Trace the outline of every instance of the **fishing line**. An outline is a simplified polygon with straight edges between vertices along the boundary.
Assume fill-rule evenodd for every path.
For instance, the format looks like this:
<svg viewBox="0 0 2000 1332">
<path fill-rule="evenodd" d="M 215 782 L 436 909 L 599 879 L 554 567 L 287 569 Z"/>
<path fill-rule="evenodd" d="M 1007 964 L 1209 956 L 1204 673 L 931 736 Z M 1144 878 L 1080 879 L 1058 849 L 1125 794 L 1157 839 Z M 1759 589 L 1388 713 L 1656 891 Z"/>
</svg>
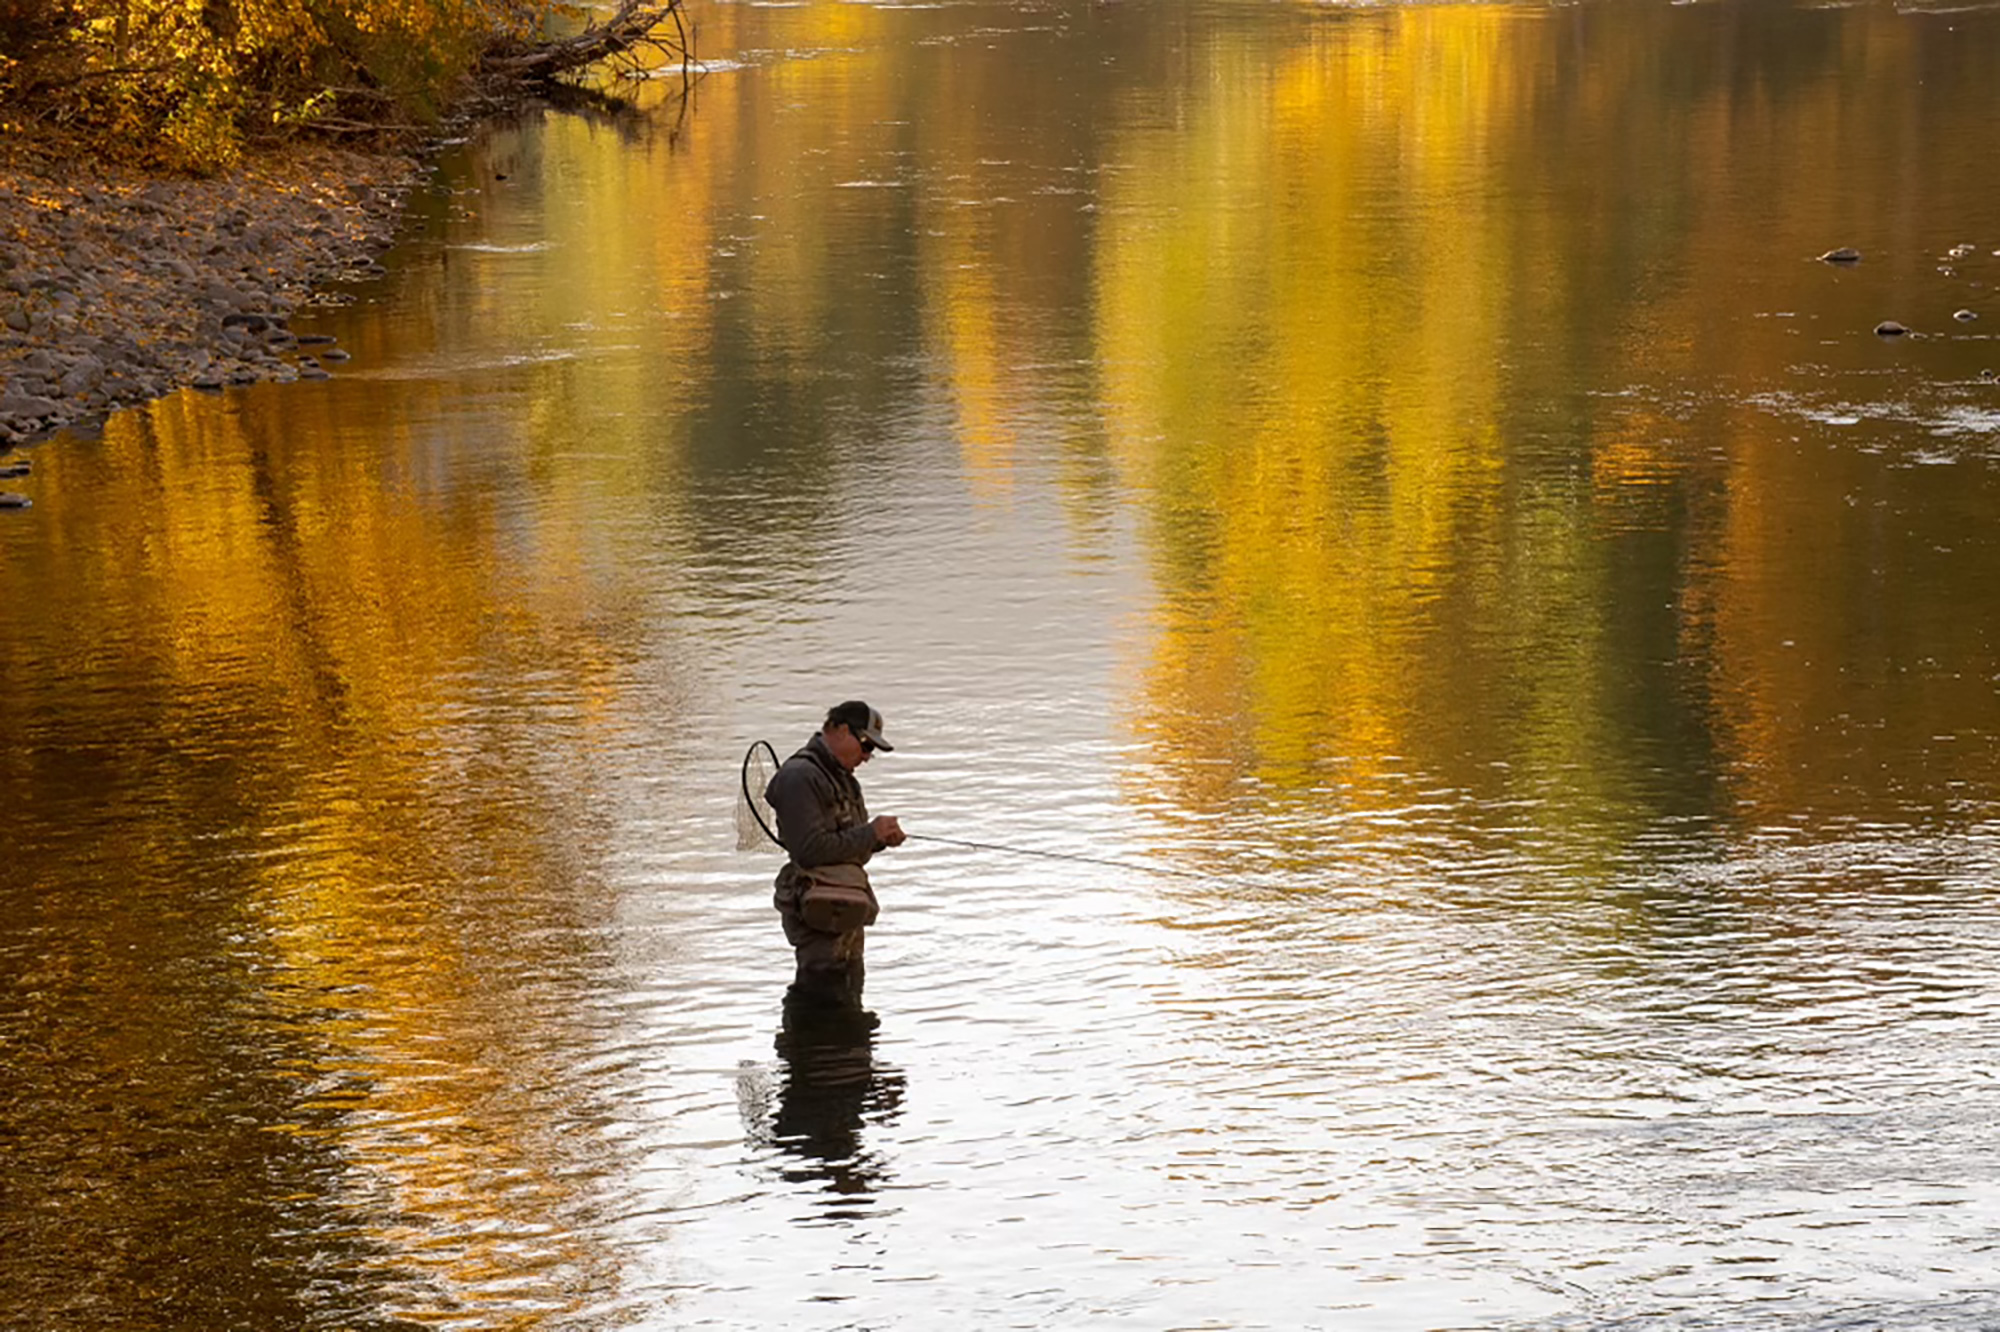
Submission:
<svg viewBox="0 0 2000 1332">
<path fill-rule="evenodd" d="M 761 844 L 759 836 L 782 849 L 782 845 L 773 828 L 775 813 L 763 795 L 779 764 L 775 752 L 766 741 L 753 741 L 744 758 L 735 813 L 738 851 L 756 850 Z M 907 839 L 983 851 L 1081 863 L 1127 871 L 1215 882 L 1217 876 L 1153 864 L 918 833 L 906 833 Z"/>
<path fill-rule="evenodd" d="M 987 851 L 1077 862 L 1138 872 L 1208 881 L 1215 881 L 1213 875 L 1144 863 L 1070 853 L 1034 849 L 917 833 L 906 833 L 906 838 L 913 841 L 925 841 Z"/>
</svg>

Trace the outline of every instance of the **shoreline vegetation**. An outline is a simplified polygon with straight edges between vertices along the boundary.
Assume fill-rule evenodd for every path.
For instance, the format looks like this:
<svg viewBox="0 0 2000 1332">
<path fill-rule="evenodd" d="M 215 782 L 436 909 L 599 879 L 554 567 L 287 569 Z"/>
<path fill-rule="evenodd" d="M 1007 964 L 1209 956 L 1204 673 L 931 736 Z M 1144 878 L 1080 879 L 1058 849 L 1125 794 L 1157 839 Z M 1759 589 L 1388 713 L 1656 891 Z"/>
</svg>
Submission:
<svg viewBox="0 0 2000 1332">
<path fill-rule="evenodd" d="M 626 0 L 608 14 L 513 0 L 342 0 L 273 5 L 267 0 L 210 0 L 204 8 L 146 0 L 0 0 L 0 455 L 65 430 L 92 430 L 111 412 L 180 390 L 321 377 L 346 354 L 323 339 L 295 337 L 287 321 L 304 304 L 339 300 L 326 286 L 377 274 L 431 140 L 456 123 L 561 91 L 597 69 L 679 68 L 684 83 L 693 75 L 693 37 L 680 0 Z M 28 463 L 0 456 L 0 481 L 26 475 Z M 27 508 L 28 496 L 0 493 L 0 508 Z"/>
</svg>

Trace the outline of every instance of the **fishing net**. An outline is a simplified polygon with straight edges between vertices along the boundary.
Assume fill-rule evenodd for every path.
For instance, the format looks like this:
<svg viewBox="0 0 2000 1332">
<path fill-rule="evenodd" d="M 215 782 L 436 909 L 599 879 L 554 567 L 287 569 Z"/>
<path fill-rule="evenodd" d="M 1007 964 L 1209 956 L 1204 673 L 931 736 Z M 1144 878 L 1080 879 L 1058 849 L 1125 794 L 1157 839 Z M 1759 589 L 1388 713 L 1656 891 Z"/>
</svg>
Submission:
<svg viewBox="0 0 2000 1332">
<path fill-rule="evenodd" d="M 738 851 L 761 850 L 766 844 L 781 845 L 775 833 L 776 814 L 765 797 L 765 792 L 778 767 L 775 751 L 768 743 L 760 740 L 751 744 L 744 758 L 734 816 Z"/>
</svg>

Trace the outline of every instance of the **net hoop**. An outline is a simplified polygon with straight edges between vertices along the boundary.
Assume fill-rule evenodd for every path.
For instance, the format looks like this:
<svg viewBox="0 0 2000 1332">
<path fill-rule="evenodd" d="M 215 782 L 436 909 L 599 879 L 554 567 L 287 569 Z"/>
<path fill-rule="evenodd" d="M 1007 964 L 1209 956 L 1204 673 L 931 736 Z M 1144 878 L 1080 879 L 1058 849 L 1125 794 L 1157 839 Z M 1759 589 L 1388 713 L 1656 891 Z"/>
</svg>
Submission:
<svg viewBox="0 0 2000 1332">
<path fill-rule="evenodd" d="M 767 741 L 757 740 L 746 749 L 741 771 L 736 816 L 739 851 L 759 849 L 758 834 L 775 846 L 784 849 L 774 829 L 775 815 L 764 795 L 764 788 L 779 766 L 774 748 Z"/>
</svg>

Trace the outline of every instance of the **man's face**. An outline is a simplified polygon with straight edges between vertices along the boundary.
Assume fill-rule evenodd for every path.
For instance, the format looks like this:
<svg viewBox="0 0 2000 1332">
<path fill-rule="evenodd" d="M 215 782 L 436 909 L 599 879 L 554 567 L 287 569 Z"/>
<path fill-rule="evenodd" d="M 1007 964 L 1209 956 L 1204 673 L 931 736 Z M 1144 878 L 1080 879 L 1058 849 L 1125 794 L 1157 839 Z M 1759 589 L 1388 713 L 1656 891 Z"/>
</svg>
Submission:
<svg viewBox="0 0 2000 1332">
<path fill-rule="evenodd" d="M 828 729 L 824 734 L 827 748 L 846 770 L 853 771 L 868 760 L 872 752 L 872 746 L 860 739 L 849 726 L 842 724 Z"/>
</svg>

